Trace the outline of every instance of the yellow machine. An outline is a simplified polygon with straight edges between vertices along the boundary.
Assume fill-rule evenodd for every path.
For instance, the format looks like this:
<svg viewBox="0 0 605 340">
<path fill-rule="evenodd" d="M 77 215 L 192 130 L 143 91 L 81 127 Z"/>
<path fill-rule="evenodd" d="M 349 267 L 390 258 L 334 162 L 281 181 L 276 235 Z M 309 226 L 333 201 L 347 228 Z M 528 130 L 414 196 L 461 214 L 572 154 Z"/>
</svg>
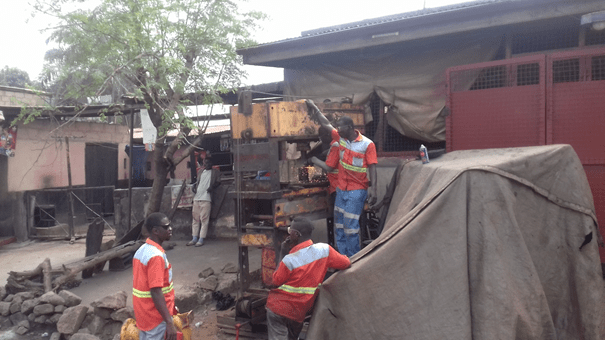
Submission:
<svg viewBox="0 0 605 340">
<path fill-rule="evenodd" d="M 268 290 L 249 290 L 251 280 L 248 265 L 248 247 L 262 247 L 262 281 L 265 286 L 271 286 L 273 272 L 276 267 L 275 250 L 287 235 L 286 231 L 294 217 L 301 216 L 314 220 L 328 218 L 328 183 L 327 178 L 307 165 L 308 154 L 318 147 L 319 139 L 318 133 L 320 125 L 309 117 L 307 106 L 303 100 L 295 102 L 269 102 L 231 107 L 231 126 L 233 145 L 235 191 L 229 193 L 235 201 L 235 221 L 238 233 L 239 251 L 240 286 L 236 308 L 236 320 L 218 320 L 221 327 L 228 328 L 233 326 L 235 321 L 241 324 L 255 324 L 265 320 L 264 307 Z M 345 103 L 330 103 L 317 105 L 329 119 L 336 120 L 339 116 L 346 115 L 352 118 L 357 128 L 364 129 L 364 108 Z"/>
</svg>

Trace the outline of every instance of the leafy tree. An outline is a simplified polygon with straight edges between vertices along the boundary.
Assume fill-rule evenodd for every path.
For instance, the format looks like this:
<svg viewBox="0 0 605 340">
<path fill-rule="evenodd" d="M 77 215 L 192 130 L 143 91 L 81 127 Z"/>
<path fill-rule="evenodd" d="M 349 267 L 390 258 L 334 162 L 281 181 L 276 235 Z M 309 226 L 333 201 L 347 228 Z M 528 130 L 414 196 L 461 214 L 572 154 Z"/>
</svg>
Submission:
<svg viewBox="0 0 605 340">
<path fill-rule="evenodd" d="M 100 5 L 91 10 L 78 9 L 69 11 L 63 9 L 68 5 L 82 3 L 82 0 L 37 0 L 34 6 L 37 12 L 48 14 L 59 19 L 59 24 L 52 29 L 50 39 L 58 44 L 58 48 L 47 52 L 45 68 L 45 84 L 50 87 L 66 101 L 73 102 L 79 99 L 107 94 L 131 93 L 145 103 L 152 121 L 158 130 L 158 138 L 155 144 L 154 160 L 156 172 L 147 214 L 159 210 L 165 179 L 170 169 L 187 157 L 201 140 L 202 132 L 178 159 L 174 157 L 174 152 L 186 142 L 185 138 L 194 126 L 192 121 L 184 115 L 184 108 L 188 103 L 185 99 L 188 93 L 203 94 L 203 101 L 196 104 L 212 104 L 221 102 L 219 94 L 232 91 L 240 84 L 242 74 L 240 58 L 235 49 L 252 45 L 251 32 L 265 16 L 257 12 L 241 12 L 235 2 L 230 0 L 100 0 Z M 166 132 L 175 128 L 180 130 L 179 136 L 170 143 L 166 144 Z"/>
<path fill-rule="evenodd" d="M 32 86 L 32 83 L 27 72 L 17 68 L 10 68 L 6 66 L 0 70 L 0 85 L 7 86 L 22 88 L 26 88 L 28 85 Z"/>
</svg>

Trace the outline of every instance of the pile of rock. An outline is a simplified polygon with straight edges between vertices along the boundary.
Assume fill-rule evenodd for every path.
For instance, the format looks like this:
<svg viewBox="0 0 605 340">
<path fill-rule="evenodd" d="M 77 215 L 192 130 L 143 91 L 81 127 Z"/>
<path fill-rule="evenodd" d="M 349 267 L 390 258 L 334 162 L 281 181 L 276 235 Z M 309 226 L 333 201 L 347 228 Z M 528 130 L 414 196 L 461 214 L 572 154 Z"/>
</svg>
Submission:
<svg viewBox="0 0 605 340">
<path fill-rule="evenodd" d="M 7 295 L 4 287 L 0 287 L 0 329 L 4 330 L 10 328 L 17 334 L 23 335 L 35 329 L 51 329 L 56 328 L 49 339 L 54 340 L 64 339 L 73 340 L 106 340 L 119 339 L 119 334 L 123 321 L 133 316 L 132 308 L 126 306 L 127 294 L 122 291 L 115 294 L 93 302 L 90 307 L 81 304 L 82 299 L 69 291 L 64 290 L 57 293 L 49 292 L 39 296 L 32 292 L 27 291 Z"/>
</svg>

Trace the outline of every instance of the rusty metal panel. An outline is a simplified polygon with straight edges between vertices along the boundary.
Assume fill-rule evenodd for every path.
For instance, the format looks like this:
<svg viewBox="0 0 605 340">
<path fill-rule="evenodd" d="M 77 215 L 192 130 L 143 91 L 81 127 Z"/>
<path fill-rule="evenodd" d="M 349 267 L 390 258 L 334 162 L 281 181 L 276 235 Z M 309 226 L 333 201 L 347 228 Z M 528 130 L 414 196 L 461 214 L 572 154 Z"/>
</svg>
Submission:
<svg viewBox="0 0 605 340">
<path fill-rule="evenodd" d="M 304 197 L 293 197 L 277 200 L 275 204 L 274 221 L 274 225 L 276 228 L 288 226 L 291 219 L 297 216 L 312 214 L 319 212 L 328 212 L 328 200 L 324 190 L 323 194 Z"/>
<path fill-rule="evenodd" d="M 234 171 L 251 171 L 268 170 L 272 168 L 272 164 L 277 161 L 277 155 L 271 155 L 269 143 L 261 143 L 257 144 L 243 144 L 238 147 L 237 152 L 234 153 Z"/>
<path fill-rule="evenodd" d="M 305 196 L 314 195 L 318 194 L 327 195 L 325 187 L 313 187 L 311 188 L 305 188 L 303 189 L 286 192 L 283 195 L 284 198 L 290 198 L 298 196 Z"/>
<path fill-rule="evenodd" d="M 255 233 L 257 234 L 252 233 L 242 234 L 239 241 L 241 246 L 256 246 L 260 247 L 265 246 L 273 246 L 273 239 L 272 232 L 267 233 Z"/>
<path fill-rule="evenodd" d="M 275 259 L 275 250 L 271 247 L 262 247 L 261 275 L 263 283 L 267 286 L 272 286 L 273 282 L 272 280 L 272 276 L 276 268 Z"/>
<path fill-rule="evenodd" d="M 365 126 L 365 111 L 363 106 L 355 105 L 348 103 L 317 103 L 318 108 L 327 116 L 333 115 L 337 118 L 343 116 L 348 116 L 353 120 L 354 124 L 357 129 L 363 129 Z"/>
<path fill-rule="evenodd" d="M 270 133 L 270 137 L 282 137 L 293 136 L 297 137 L 308 136 L 314 136 L 318 135 L 319 125 L 312 120 L 309 116 L 307 106 L 304 102 L 273 102 L 268 104 L 269 110 Z"/>
<path fill-rule="evenodd" d="M 231 121 L 232 139 L 262 139 L 268 137 L 268 125 L 267 104 L 256 104 L 252 105 L 252 115 L 246 115 L 242 113 L 238 113 L 238 108 L 234 106 L 230 108 L 231 116 Z"/>
</svg>

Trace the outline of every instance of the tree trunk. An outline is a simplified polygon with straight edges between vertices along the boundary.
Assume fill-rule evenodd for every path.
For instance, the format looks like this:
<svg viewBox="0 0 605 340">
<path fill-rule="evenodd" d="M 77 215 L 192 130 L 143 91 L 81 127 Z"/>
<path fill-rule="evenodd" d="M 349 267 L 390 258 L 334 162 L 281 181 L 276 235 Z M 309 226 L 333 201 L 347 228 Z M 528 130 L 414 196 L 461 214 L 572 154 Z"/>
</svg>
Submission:
<svg viewBox="0 0 605 340">
<path fill-rule="evenodd" d="M 147 210 L 145 216 L 147 216 L 152 213 L 160 210 L 163 192 L 168 172 L 168 166 L 163 158 L 164 150 L 164 139 L 158 139 L 155 144 L 155 149 L 153 155 L 153 162 L 155 167 L 154 180 Z M 148 235 L 144 229 L 143 234 Z"/>
</svg>

